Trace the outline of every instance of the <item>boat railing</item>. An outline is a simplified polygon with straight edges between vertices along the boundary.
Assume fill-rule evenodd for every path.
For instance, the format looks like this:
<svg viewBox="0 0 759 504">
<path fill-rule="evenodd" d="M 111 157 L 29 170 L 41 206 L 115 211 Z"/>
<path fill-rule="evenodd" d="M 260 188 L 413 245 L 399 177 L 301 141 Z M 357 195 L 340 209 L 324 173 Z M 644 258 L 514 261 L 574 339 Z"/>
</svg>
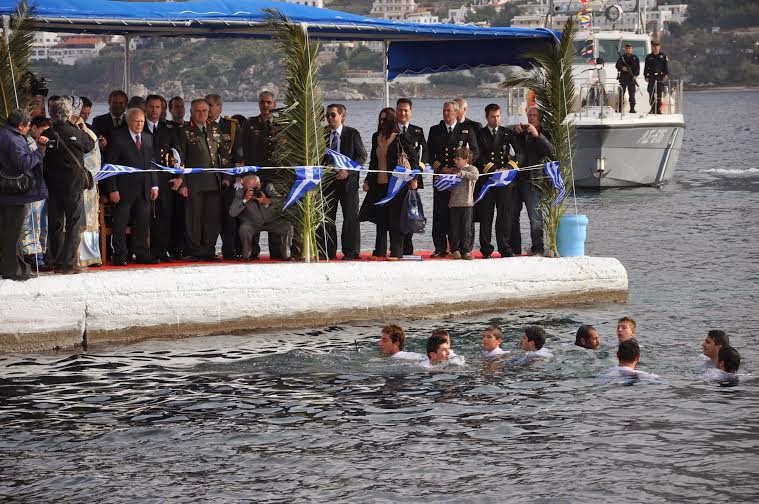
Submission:
<svg viewBox="0 0 759 504">
<path fill-rule="evenodd" d="M 577 113 L 578 117 L 585 117 L 602 118 L 609 117 L 613 114 L 617 117 L 630 115 L 629 98 L 624 92 L 623 87 L 618 84 L 606 84 L 595 83 L 591 84 L 583 84 L 579 87 L 578 94 L 580 102 Z M 671 80 L 657 82 L 661 89 L 661 114 L 682 114 L 684 110 L 683 91 L 683 85 L 681 81 Z M 650 111 L 648 90 L 644 88 L 636 90 L 638 111 L 636 115 Z"/>
</svg>

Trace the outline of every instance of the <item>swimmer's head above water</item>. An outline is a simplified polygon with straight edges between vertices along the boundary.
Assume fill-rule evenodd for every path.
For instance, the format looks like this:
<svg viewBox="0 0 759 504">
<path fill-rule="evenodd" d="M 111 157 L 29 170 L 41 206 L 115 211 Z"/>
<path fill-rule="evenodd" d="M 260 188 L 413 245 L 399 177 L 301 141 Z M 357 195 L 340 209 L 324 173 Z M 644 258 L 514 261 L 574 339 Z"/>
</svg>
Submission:
<svg viewBox="0 0 759 504">
<path fill-rule="evenodd" d="M 487 352 L 491 352 L 497 348 L 499 348 L 503 340 L 502 332 L 500 328 L 496 326 L 490 326 L 484 330 L 482 338 L 482 343 L 483 349 Z"/>
<path fill-rule="evenodd" d="M 626 316 L 619 319 L 618 322 L 616 332 L 618 339 L 619 343 L 622 343 L 636 337 L 636 324 L 635 320 L 630 317 Z"/>
<path fill-rule="evenodd" d="M 520 342 L 522 349 L 526 351 L 538 351 L 544 347 L 546 339 L 546 334 L 544 329 L 539 326 L 527 326 Z"/>
<path fill-rule="evenodd" d="M 441 334 L 434 334 L 427 340 L 427 355 L 431 364 L 434 365 L 442 362 L 448 360 L 450 353 L 450 345 L 449 338 L 447 338 Z"/>
<path fill-rule="evenodd" d="M 619 362 L 619 366 L 634 369 L 640 360 L 640 348 L 636 339 L 633 338 L 620 343 L 618 347 L 617 356 Z"/>
<path fill-rule="evenodd" d="M 582 325 L 577 331 L 575 345 L 588 349 L 596 350 L 600 345 L 600 338 L 596 329 L 591 325 Z"/>
<path fill-rule="evenodd" d="M 405 333 L 401 327 L 395 324 L 389 324 L 382 328 L 381 338 L 378 343 L 380 350 L 383 355 L 391 356 L 396 353 L 402 351 L 405 345 Z"/>
<path fill-rule="evenodd" d="M 703 354 L 713 362 L 715 367 L 718 367 L 718 355 L 721 349 L 731 346 L 728 335 L 723 330 L 710 330 L 707 335 L 702 345 Z"/>
<path fill-rule="evenodd" d="M 722 346 L 718 353 L 718 368 L 723 371 L 729 373 L 737 373 L 740 366 L 740 353 L 732 347 L 728 346 Z"/>
</svg>

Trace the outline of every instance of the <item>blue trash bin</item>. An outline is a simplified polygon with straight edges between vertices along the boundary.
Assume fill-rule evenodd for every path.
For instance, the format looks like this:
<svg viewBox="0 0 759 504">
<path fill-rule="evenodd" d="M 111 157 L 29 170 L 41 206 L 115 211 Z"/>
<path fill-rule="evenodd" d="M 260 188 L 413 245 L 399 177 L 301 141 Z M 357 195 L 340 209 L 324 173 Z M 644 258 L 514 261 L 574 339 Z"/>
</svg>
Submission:
<svg viewBox="0 0 759 504">
<path fill-rule="evenodd" d="M 560 219 L 557 234 L 557 249 L 561 257 L 584 256 L 585 252 L 584 246 L 586 237 L 586 229 L 589 221 L 586 215 L 563 215 Z"/>
</svg>

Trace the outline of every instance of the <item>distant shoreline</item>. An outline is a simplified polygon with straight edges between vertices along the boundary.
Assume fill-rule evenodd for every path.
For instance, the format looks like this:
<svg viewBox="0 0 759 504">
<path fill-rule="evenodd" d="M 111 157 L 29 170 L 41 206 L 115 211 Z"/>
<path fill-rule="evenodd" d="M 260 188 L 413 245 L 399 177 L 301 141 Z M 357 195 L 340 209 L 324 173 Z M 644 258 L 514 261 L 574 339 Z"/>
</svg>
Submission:
<svg viewBox="0 0 759 504">
<path fill-rule="evenodd" d="M 759 86 L 748 86 L 742 85 L 740 86 L 708 86 L 686 87 L 685 91 L 692 92 L 707 92 L 730 91 L 755 91 L 759 90 Z"/>
</svg>

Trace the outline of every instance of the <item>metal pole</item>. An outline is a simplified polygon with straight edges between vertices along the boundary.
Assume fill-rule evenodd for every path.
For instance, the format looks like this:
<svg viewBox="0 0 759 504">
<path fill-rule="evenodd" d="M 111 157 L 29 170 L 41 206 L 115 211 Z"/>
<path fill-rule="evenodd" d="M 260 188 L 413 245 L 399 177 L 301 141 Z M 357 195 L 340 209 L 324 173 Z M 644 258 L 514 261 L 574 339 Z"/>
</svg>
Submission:
<svg viewBox="0 0 759 504">
<path fill-rule="evenodd" d="M 384 97 L 384 104 L 385 108 L 389 107 L 390 99 L 389 93 L 390 95 L 389 80 L 389 70 L 388 66 L 389 62 L 388 55 L 390 43 L 387 39 L 384 43 L 384 87 L 383 91 Z"/>
<path fill-rule="evenodd" d="M 131 96 L 130 87 L 131 76 L 130 75 L 130 66 L 131 62 L 130 53 L 130 48 L 131 36 L 125 33 L 124 38 L 125 45 L 124 50 L 124 90 L 128 96 Z"/>
</svg>

